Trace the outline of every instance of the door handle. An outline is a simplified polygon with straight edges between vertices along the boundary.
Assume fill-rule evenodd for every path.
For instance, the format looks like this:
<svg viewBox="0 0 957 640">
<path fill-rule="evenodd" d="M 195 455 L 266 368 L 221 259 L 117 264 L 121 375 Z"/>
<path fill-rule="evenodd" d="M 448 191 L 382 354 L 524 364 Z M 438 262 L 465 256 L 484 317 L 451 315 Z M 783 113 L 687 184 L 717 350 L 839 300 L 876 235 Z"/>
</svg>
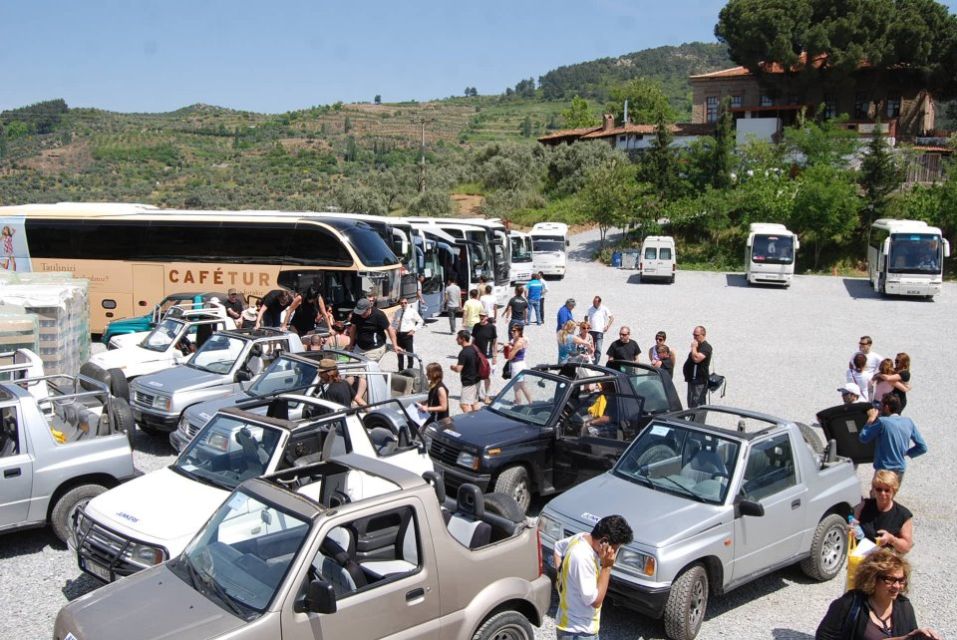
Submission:
<svg viewBox="0 0 957 640">
<path fill-rule="evenodd" d="M 797 499 L 791 502 L 791 507 L 792 509 L 796 509 L 800 507 L 801 503 L 801 499 Z"/>
<path fill-rule="evenodd" d="M 11 468 L 9 469 L 5 469 L 3 474 L 4 478 L 15 477 L 19 477 L 21 474 L 21 468 Z"/>
<path fill-rule="evenodd" d="M 409 602 L 420 598 L 424 598 L 425 594 L 425 590 L 422 588 L 418 588 L 411 590 L 406 593 L 406 601 Z"/>
</svg>

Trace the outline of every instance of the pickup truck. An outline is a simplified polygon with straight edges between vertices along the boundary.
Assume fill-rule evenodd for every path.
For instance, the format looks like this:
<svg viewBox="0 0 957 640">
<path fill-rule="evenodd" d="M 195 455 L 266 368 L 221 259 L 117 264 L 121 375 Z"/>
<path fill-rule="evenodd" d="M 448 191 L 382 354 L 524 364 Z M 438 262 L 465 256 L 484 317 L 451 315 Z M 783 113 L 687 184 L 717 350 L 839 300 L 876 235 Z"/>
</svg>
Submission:
<svg viewBox="0 0 957 640">
<path fill-rule="evenodd" d="M 108 324 L 100 339 L 105 344 L 109 344 L 112 338 L 116 336 L 134 333 L 147 332 L 154 327 L 172 306 L 188 304 L 199 298 L 204 302 L 208 302 L 214 298 L 221 302 L 228 300 L 226 294 L 215 292 L 181 292 L 168 295 L 147 314 L 113 320 Z M 142 306 L 146 306 L 146 300 L 138 302 Z"/>
<path fill-rule="evenodd" d="M 215 332 L 184 364 L 136 378 L 130 385 L 130 402 L 137 424 L 146 432 L 175 431 L 186 407 L 209 400 L 231 395 L 236 383 L 251 380 L 283 352 L 297 353 L 303 351 L 303 344 L 297 334 L 269 328 L 253 329 L 249 328 Z"/>
<path fill-rule="evenodd" d="M 495 491 L 512 496 L 526 511 L 534 495 L 553 495 L 609 469 L 635 436 L 655 415 L 681 409 L 681 404 L 670 378 L 661 370 L 648 365 L 631 362 L 613 362 L 610 367 L 582 364 L 535 367 L 521 372 L 510 381 L 489 406 L 479 411 L 455 417 L 451 426 L 432 425 L 424 433 L 434 462 L 443 473 L 447 489 L 451 492 L 463 481 L 477 485 L 484 491 Z"/>
<path fill-rule="evenodd" d="M 516 521 L 489 512 L 479 491 L 461 491 L 457 502 L 442 505 L 435 489 L 414 472 L 354 454 L 313 465 L 289 469 L 264 478 L 247 480 L 226 497 L 178 558 L 85 595 L 62 607 L 54 625 L 53 640 L 117 640 L 130 637 L 131 629 L 140 640 L 284 639 L 290 640 L 403 638 L 407 640 L 449 638 L 532 640 L 550 604 L 551 583 L 542 570 L 535 529 L 523 519 Z M 373 477 L 382 488 L 375 494 L 344 503 L 337 499 L 338 487 L 354 473 Z"/>
<path fill-rule="evenodd" d="M 321 391 L 318 368 L 319 362 L 327 358 L 336 360 L 342 377 L 362 376 L 367 384 L 364 400 L 367 404 L 380 404 L 391 398 L 399 399 L 403 408 L 410 408 L 416 402 L 425 401 L 425 378 L 420 359 L 413 354 L 405 354 L 414 358 L 418 366 L 399 372 L 385 372 L 380 369 L 378 362 L 356 353 L 330 349 L 296 353 L 284 352 L 250 383 L 235 383 L 231 394 L 217 399 L 195 404 L 185 409 L 176 430 L 170 434 L 170 444 L 177 451 L 181 451 L 202 427 L 222 408 L 273 395 L 292 392 L 311 395 Z M 404 410 L 396 405 L 382 404 L 379 416 L 390 419 L 395 428 L 402 426 L 407 418 Z"/>
<path fill-rule="evenodd" d="M 219 411 L 169 467 L 149 473 L 96 498 L 78 512 L 71 544 L 75 548 L 80 568 L 103 581 L 112 581 L 162 562 L 179 553 L 227 496 L 241 481 L 312 461 L 353 452 L 422 473 L 433 468 L 414 427 L 392 431 L 376 418 L 378 406 L 347 410 L 336 404 L 305 396 L 286 394 L 273 398 L 261 399 Z M 359 481 L 344 488 L 345 499 L 359 499 L 366 489 Z M 294 408 L 308 415 L 295 421 L 286 418 Z"/>
<path fill-rule="evenodd" d="M 107 388 L 92 380 L 84 381 L 95 390 L 83 391 L 78 378 L 65 375 L 44 376 L 40 357 L 27 350 L 0 354 L 0 360 L 12 360 L 0 368 L 0 396 L 0 532 L 51 525 L 57 537 L 65 543 L 70 535 L 72 514 L 86 501 L 135 476 L 129 433 L 133 427 L 132 414 L 125 401 L 111 397 Z"/>
<path fill-rule="evenodd" d="M 234 321 L 227 316 L 223 305 L 211 304 L 203 309 L 185 309 L 173 306 L 154 329 L 145 334 L 130 334 L 113 336 L 106 351 L 95 354 L 81 366 L 80 374 L 107 384 L 115 396 L 129 400 L 129 380 L 139 376 L 157 372 L 183 363 L 216 331 L 236 328 Z"/>
<path fill-rule="evenodd" d="M 577 532 L 590 530 L 600 517 L 614 513 L 624 515 L 634 530 L 634 542 L 621 549 L 610 579 L 609 596 L 613 602 L 655 618 L 663 618 L 667 636 L 675 640 L 690 640 L 696 636 L 706 614 L 709 596 L 722 594 L 771 572 L 796 563 L 814 580 L 830 580 L 840 573 L 847 551 L 846 517 L 860 498 L 860 486 L 852 461 L 836 456 L 833 440 L 824 448 L 811 427 L 775 417 L 738 409 L 708 405 L 656 418 L 642 432 L 609 472 L 583 483 L 548 503 L 539 518 L 544 556 L 551 558 L 555 542 Z"/>
</svg>

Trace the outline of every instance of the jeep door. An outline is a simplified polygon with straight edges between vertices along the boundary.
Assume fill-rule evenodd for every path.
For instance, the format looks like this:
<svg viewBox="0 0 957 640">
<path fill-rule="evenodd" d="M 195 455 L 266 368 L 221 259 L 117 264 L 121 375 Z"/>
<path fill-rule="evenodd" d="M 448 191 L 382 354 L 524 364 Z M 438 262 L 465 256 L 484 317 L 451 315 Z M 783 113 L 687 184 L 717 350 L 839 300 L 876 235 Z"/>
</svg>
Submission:
<svg viewBox="0 0 957 640">
<path fill-rule="evenodd" d="M 631 438 L 626 437 L 627 429 L 626 418 L 628 407 L 634 403 L 634 398 L 625 396 L 629 390 L 622 394 L 617 381 L 605 377 L 602 385 L 611 385 L 615 392 L 609 393 L 592 389 L 597 383 L 590 381 L 579 382 L 574 385 L 561 412 L 556 435 L 555 451 L 553 461 L 553 482 L 556 490 L 564 490 L 610 469 L 623 452 Z M 599 423 L 604 418 L 608 419 Z"/>
<path fill-rule="evenodd" d="M 282 639 L 287 640 L 336 640 L 340 638 L 378 638 L 407 637 L 438 639 L 441 614 L 436 563 L 429 530 L 429 522 L 417 497 L 396 494 L 394 501 L 344 513 L 328 519 L 310 552 L 309 564 L 299 577 L 298 587 L 290 591 L 282 612 Z M 336 595 L 336 612 L 328 614 L 295 612 L 295 601 L 302 599 L 309 580 L 319 578 L 332 585 Z"/>
<path fill-rule="evenodd" d="M 662 369 L 647 364 L 622 361 L 609 362 L 609 367 L 616 369 L 627 375 L 630 381 L 634 394 L 642 399 L 642 405 L 640 415 L 636 416 L 629 416 L 638 431 L 648 424 L 653 417 L 665 413 L 682 409 L 681 401 L 670 376 Z"/>
<path fill-rule="evenodd" d="M 16 403 L 0 407 L 0 475 L 0 530 L 22 523 L 27 520 L 31 501 L 33 466 L 33 460 L 27 449 L 25 426 L 20 423 Z"/>
<path fill-rule="evenodd" d="M 769 567 L 781 564 L 799 553 L 805 525 L 807 490 L 794 459 L 793 443 L 787 433 L 780 433 L 772 437 L 752 442 L 746 453 L 746 461 L 737 500 L 747 500 L 760 503 L 764 508 L 764 516 L 736 516 L 734 523 L 734 566 L 731 579 L 736 582 Z"/>
</svg>

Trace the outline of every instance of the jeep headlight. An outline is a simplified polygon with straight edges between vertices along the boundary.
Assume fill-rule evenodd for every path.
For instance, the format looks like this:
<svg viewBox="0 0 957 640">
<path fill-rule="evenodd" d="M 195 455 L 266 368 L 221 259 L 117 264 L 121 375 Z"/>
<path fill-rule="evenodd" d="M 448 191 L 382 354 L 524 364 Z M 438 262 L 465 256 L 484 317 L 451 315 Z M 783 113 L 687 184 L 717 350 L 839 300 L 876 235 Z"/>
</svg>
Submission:
<svg viewBox="0 0 957 640">
<path fill-rule="evenodd" d="M 465 451 L 461 451 L 456 460 L 456 464 L 473 470 L 478 470 L 480 462 L 480 456 L 477 454 Z"/>
<path fill-rule="evenodd" d="M 169 411 L 171 404 L 171 398 L 166 396 L 156 395 L 154 398 L 153 404 L 154 408 Z"/>
<path fill-rule="evenodd" d="M 654 578 L 656 570 L 656 561 L 653 556 L 625 548 L 621 548 L 618 554 L 615 566 L 629 573 L 644 577 Z"/>
<path fill-rule="evenodd" d="M 538 524 L 538 528 L 543 536 L 551 539 L 557 541 L 562 539 L 562 527 L 558 522 L 546 515 L 543 514 L 539 516 Z"/>
<path fill-rule="evenodd" d="M 189 426 L 189 422 L 185 410 L 177 424 L 177 429 L 184 433 L 188 433 Z"/>
<path fill-rule="evenodd" d="M 134 563 L 147 566 L 147 567 L 162 563 L 166 558 L 166 554 L 163 549 L 149 545 L 144 544 L 132 543 L 125 554 Z"/>
</svg>

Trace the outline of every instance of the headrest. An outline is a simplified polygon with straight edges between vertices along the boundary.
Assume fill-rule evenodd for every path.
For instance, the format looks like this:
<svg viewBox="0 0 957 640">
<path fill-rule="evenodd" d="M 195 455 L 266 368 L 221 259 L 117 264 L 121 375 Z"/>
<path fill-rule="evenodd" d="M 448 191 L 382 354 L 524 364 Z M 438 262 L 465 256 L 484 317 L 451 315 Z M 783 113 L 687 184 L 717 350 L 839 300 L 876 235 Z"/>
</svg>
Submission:
<svg viewBox="0 0 957 640">
<path fill-rule="evenodd" d="M 457 512 L 466 514 L 470 516 L 474 519 L 481 519 L 484 515 L 484 498 L 480 489 L 475 485 L 466 482 L 459 487 L 457 495 Z"/>
</svg>

